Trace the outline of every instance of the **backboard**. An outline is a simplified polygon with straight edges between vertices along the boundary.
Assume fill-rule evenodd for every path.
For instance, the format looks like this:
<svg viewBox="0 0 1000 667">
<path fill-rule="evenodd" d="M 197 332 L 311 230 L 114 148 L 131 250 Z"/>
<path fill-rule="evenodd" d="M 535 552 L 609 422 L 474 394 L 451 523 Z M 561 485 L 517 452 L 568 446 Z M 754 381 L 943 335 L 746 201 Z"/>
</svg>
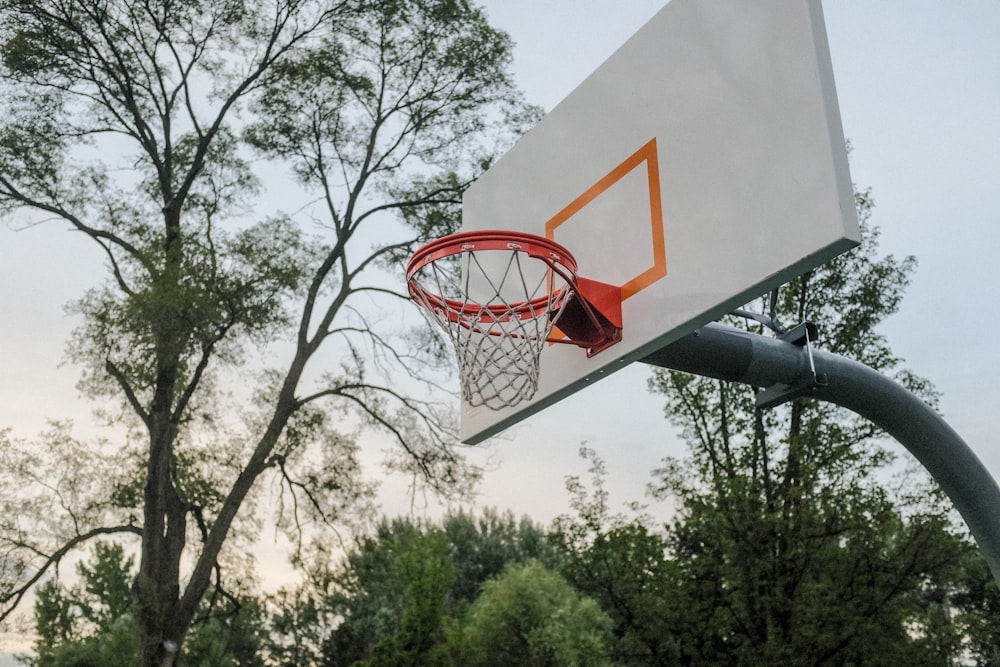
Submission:
<svg viewBox="0 0 1000 667">
<path fill-rule="evenodd" d="M 462 441 L 477 443 L 627 364 L 641 358 L 855 245 L 860 238 L 820 0 L 672 0 L 519 142 L 466 192 L 463 203 L 463 230 L 508 229 L 549 237 L 570 250 L 578 262 L 580 276 L 622 287 L 622 341 L 591 357 L 572 345 L 550 345 L 541 355 L 539 389 L 530 401 L 498 410 L 462 405 Z"/>
</svg>

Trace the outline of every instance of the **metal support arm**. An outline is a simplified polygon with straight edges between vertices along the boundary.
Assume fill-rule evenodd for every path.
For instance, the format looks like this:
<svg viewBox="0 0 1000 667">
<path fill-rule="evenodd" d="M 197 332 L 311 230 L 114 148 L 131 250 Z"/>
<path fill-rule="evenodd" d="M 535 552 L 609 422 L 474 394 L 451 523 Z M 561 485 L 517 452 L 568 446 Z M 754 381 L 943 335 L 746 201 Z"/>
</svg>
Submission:
<svg viewBox="0 0 1000 667">
<path fill-rule="evenodd" d="M 645 363 L 704 376 L 762 387 L 785 400 L 804 395 L 845 407 L 866 418 L 895 438 L 914 455 L 947 494 L 966 523 L 996 581 L 1000 584 L 1000 488 L 975 454 L 954 430 L 933 410 L 904 387 L 867 366 L 838 355 L 779 339 L 762 336 L 719 324 L 710 324 L 643 359 Z"/>
</svg>

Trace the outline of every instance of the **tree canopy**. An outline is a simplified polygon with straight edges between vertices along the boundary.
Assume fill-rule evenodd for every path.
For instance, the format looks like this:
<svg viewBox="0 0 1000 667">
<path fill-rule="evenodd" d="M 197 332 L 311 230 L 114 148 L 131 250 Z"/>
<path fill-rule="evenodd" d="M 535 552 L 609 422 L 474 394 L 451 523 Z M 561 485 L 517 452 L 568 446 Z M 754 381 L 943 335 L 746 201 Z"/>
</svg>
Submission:
<svg viewBox="0 0 1000 667">
<path fill-rule="evenodd" d="M 105 443 L 79 443 L 63 423 L 34 443 L 7 437 L 1 483 L 22 493 L 2 499 L 0 619 L 10 614 L 27 590 L 67 555 L 102 535 L 135 536 L 140 548 L 132 590 L 142 665 L 174 660 L 205 599 L 226 599 L 229 566 L 244 559 L 233 543 L 253 536 L 261 480 L 272 479 L 284 489 L 280 520 L 300 542 L 305 526 L 315 529 L 360 517 L 372 489 L 359 472 L 358 432 L 380 430 L 398 446 L 393 463 L 442 493 L 461 492 L 477 474 L 456 451 L 447 413 L 400 387 L 400 379 L 419 384 L 435 357 L 382 322 L 379 310 L 406 296 L 378 277 L 418 242 L 454 227 L 461 192 L 534 112 L 521 102 L 508 74 L 511 40 L 489 25 L 481 9 L 463 0 L 305 0 L 157 2 L 130 0 L 2 0 L 0 12 L 0 212 L 75 230 L 102 251 L 108 280 L 88 291 L 72 306 L 81 323 L 68 350 L 82 372 L 81 386 L 115 429 Z M 291 171 L 298 181 L 288 212 L 261 210 L 267 161 Z"/>
<path fill-rule="evenodd" d="M 448 513 L 437 526 L 402 518 L 380 521 L 372 535 L 360 537 L 341 560 L 331 553 L 329 561 L 314 562 L 308 586 L 292 597 L 294 603 L 284 607 L 289 617 L 306 608 L 320 609 L 331 622 L 321 629 L 316 642 L 325 664 L 347 666 L 363 660 L 399 660 L 407 650 L 412 661 L 428 660 L 438 644 L 446 641 L 447 618 L 459 618 L 480 594 L 484 584 L 502 574 L 507 567 L 534 561 L 556 568 L 561 554 L 549 542 L 543 529 L 526 518 L 517 519 L 509 513 L 485 510 L 477 516 L 466 512 Z"/>
<path fill-rule="evenodd" d="M 805 576 L 811 594 L 798 596 L 793 607 L 806 623 L 785 640 L 774 636 L 766 646 L 754 646 L 731 625 L 747 594 L 731 582 L 738 565 L 725 562 L 735 548 L 724 524 L 680 520 L 655 528 L 648 517 L 595 512 L 603 497 L 604 466 L 594 450 L 583 450 L 592 470 L 592 488 L 569 476 L 575 516 L 563 516 L 547 531 L 525 519 L 494 512 L 449 514 L 438 523 L 386 518 L 376 533 L 355 542 L 344 555 L 315 570 L 303 585 L 264 597 L 242 596 L 230 604 L 231 613 L 203 618 L 191 631 L 184 658 L 194 664 L 259 666 L 300 665 L 605 665 L 761 664 L 777 654 L 788 664 L 930 664 L 995 665 L 1000 595 L 973 546 L 929 515 L 919 518 L 900 516 L 864 531 L 845 529 L 843 550 L 821 546 L 814 555 L 815 571 Z M 52 582 L 42 587 L 35 605 L 36 654 L 25 662 L 41 667 L 74 664 L 134 664 L 138 649 L 126 588 L 135 563 L 117 546 L 98 543 L 90 559 L 79 566 L 82 583 L 68 588 Z M 824 652 L 825 640 L 846 628 L 859 633 L 838 652 Z M 949 564 L 929 569 L 925 577 L 894 576 L 912 566 L 891 559 Z M 759 580 L 758 598 L 782 595 L 765 571 Z M 871 599 L 866 589 L 893 581 L 898 585 Z M 861 569 L 853 557 L 864 549 L 873 554 Z M 692 550 L 689 539 L 697 531 L 702 548 Z M 900 553 L 903 548 L 928 549 L 930 553 Z M 478 582 L 470 597 L 463 596 L 473 581 Z M 843 578 L 853 567 L 853 581 Z"/>
<path fill-rule="evenodd" d="M 684 461 L 670 460 L 655 474 L 654 492 L 680 503 L 668 539 L 681 585 L 674 594 L 677 639 L 683 659 L 699 664 L 847 665 L 852 664 L 945 664 L 959 654 L 962 632 L 955 623 L 943 622 L 928 597 L 928 582 L 945 589 L 970 557 L 940 490 L 914 470 L 901 483 L 892 479 L 890 465 L 895 458 L 871 423 L 845 410 L 804 397 L 774 411 L 756 409 L 753 388 L 665 371 L 656 373 L 652 387 L 667 398 L 666 416 L 681 428 L 691 454 Z M 906 371 L 877 326 L 898 308 L 915 261 L 877 255 L 877 231 L 868 222 L 872 202 L 867 192 L 857 198 L 862 227 L 862 246 L 789 283 L 755 307 L 773 312 L 771 327 L 781 330 L 783 321 L 815 323 L 821 332 L 820 345 L 896 378 L 932 403 L 936 399 L 929 383 Z"/>
</svg>

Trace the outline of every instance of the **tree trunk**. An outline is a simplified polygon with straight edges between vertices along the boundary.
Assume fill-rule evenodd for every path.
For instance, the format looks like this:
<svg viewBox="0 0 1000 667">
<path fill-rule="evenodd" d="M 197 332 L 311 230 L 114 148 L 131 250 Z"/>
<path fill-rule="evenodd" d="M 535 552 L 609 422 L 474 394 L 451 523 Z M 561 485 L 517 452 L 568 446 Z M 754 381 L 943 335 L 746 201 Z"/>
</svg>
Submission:
<svg viewBox="0 0 1000 667">
<path fill-rule="evenodd" d="M 163 305 L 162 319 L 155 323 L 156 373 L 154 391 L 147 418 L 150 446 L 144 497 L 143 537 L 139 569 L 134 588 L 140 643 L 140 664 L 147 667 L 173 664 L 188 626 L 179 613 L 180 591 L 180 565 L 186 542 L 187 506 L 176 490 L 174 479 L 174 448 L 178 435 L 175 411 L 178 386 L 182 381 L 182 358 L 189 333 L 184 323 L 184 305 L 179 295 L 183 261 L 183 248 L 178 211 L 169 202 L 164 208 L 164 272 L 150 287 L 156 302 Z"/>
</svg>

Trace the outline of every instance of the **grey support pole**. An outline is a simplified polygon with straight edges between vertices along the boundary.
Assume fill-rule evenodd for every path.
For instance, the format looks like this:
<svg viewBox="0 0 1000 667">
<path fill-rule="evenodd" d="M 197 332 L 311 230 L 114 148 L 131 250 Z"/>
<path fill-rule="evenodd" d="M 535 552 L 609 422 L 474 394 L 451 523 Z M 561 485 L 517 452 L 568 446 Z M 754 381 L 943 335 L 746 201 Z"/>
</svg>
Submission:
<svg viewBox="0 0 1000 667">
<path fill-rule="evenodd" d="M 835 354 L 810 349 L 804 328 L 783 339 L 766 337 L 718 324 L 710 324 L 643 359 L 646 363 L 675 370 L 767 388 L 758 398 L 758 404 L 765 408 L 803 395 L 845 407 L 868 419 L 894 437 L 916 457 L 949 497 L 965 521 L 996 581 L 1000 584 L 1000 488 L 967 444 L 935 411 L 901 385 L 866 366 Z"/>
</svg>

